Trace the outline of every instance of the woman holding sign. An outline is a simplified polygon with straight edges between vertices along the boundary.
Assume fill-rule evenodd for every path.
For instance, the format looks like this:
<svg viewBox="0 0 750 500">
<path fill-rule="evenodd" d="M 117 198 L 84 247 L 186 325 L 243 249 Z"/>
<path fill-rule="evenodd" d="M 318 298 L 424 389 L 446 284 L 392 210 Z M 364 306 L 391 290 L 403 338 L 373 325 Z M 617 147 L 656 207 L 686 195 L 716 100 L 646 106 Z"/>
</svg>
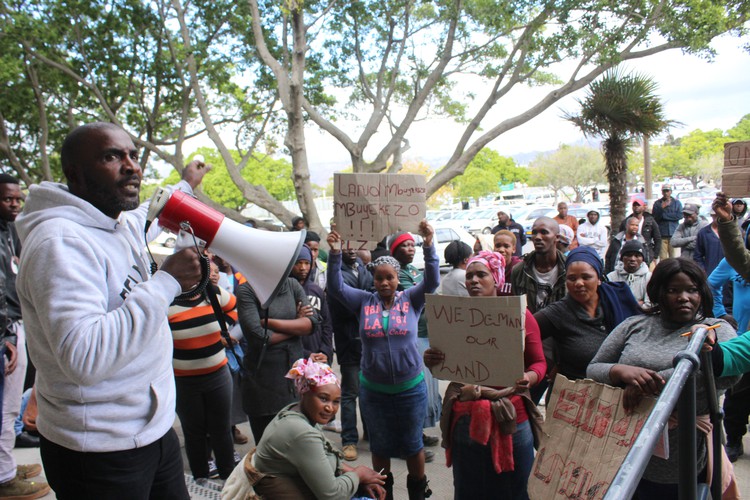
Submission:
<svg viewBox="0 0 750 500">
<path fill-rule="evenodd" d="M 488 387 L 452 382 L 447 389 L 444 399 L 441 427 L 448 465 L 453 467 L 454 499 L 528 499 L 527 484 L 534 458 L 532 425 L 540 427 L 542 418 L 527 391 L 545 376 L 546 368 L 538 326 L 532 315 L 527 309 L 525 323 L 526 332 L 524 352 L 525 373 L 512 388 Z M 501 295 L 505 281 L 505 262 L 503 256 L 494 252 L 482 251 L 469 259 L 466 271 L 466 286 L 471 298 Z M 436 366 L 444 360 L 444 352 L 431 348 L 424 353 L 424 362 L 429 367 Z"/>
<path fill-rule="evenodd" d="M 698 323 L 717 326 L 715 332 L 719 340 L 729 340 L 736 335 L 734 329 L 725 321 L 712 318 L 713 299 L 703 270 L 692 259 L 665 259 L 657 265 L 647 288 L 651 303 L 656 305 L 646 314 L 627 319 L 608 336 L 588 367 L 587 375 L 596 381 L 625 388 L 623 402 L 626 410 L 635 407 L 644 395 L 657 396 L 673 372 L 673 357 L 688 345 L 689 337 L 682 335 Z M 666 460 L 653 455 L 637 488 L 635 499 L 656 499 L 677 498 L 678 466 L 679 445 L 677 441 L 677 422 L 669 422 L 669 456 Z M 709 406 L 703 384 L 698 383 L 696 401 L 698 416 L 698 431 L 707 432 Z M 706 481 L 707 452 L 706 439 L 703 435 L 698 441 L 698 460 L 699 482 Z M 735 377 L 716 378 L 716 389 L 726 389 L 739 379 Z"/>
<path fill-rule="evenodd" d="M 384 256 L 376 259 L 367 267 L 372 270 L 376 292 L 368 292 L 350 287 L 342 281 L 341 267 L 340 235 L 333 229 L 326 239 L 331 249 L 328 265 L 328 293 L 360 318 L 360 336 L 362 343 L 360 386 L 360 407 L 370 438 L 373 469 L 384 471 L 387 476 L 385 487 L 388 499 L 392 499 L 393 477 L 390 471 L 390 458 L 405 455 L 408 469 L 407 486 L 410 499 L 423 499 L 431 494 L 424 471 L 425 462 L 422 437 L 422 427 L 426 412 L 427 395 L 420 353 L 417 343 L 417 323 L 425 304 L 425 294 L 434 292 L 439 283 L 439 263 L 433 243 L 434 229 L 425 221 L 421 221 L 419 231 L 424 240 L 423 246 L 425 265 L 424 280 L 405 291 L 398 291 L 400 264 L 394 257 Z"/>
</svg>

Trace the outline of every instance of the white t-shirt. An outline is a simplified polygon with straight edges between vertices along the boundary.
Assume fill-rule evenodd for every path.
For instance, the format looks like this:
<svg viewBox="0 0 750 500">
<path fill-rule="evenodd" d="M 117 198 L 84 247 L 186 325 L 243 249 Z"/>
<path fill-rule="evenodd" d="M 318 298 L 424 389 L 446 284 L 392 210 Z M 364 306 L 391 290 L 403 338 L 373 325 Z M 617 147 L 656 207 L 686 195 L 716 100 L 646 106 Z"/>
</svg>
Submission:
<svg viewBox="0 0 750 500">
<path fill-rule="evenodd" d="M 542 308 L 550 294 L 551 294 L 553 287 L 557 280 L 558 276 L 558 268 L 556 264 L 551 270 L 545 273 L 539 272 L 535 265 L 533 269 L 534 276 L 538 284 L 537 290 L 536 303 L 537 309 Z"/>
</svg>

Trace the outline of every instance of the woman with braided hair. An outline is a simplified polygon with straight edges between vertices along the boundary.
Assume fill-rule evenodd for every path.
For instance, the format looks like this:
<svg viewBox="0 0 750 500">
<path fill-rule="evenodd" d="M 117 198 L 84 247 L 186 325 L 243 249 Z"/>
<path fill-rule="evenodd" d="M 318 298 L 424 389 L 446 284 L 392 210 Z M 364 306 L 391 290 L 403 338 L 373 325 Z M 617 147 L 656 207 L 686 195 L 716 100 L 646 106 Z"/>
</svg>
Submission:
<svg viewBox="0 0 750 500">
<path fill-rule="evenodd" d="M 363 419 L 369 432 L 373 469 L 383 469 L 387 475 L 385 486 L 388 498 L 392 498 L 393 476 L 390 471 L 390 458 L 405 455 L 408 469 L 407 486 L 410 500 L 424 498 L 430 495 L 424 470 L 425 461 L 422 437 L 422 426 L 425 418 L 427 393 L 422 370 L 423 364 L 417 342 L 417 323 L 425 304 L 425 294 L 434 292 L 439 283 L 439 263 L 433 243 L 434 229 L 425 221 L 421 221 L 419 231 L 424 239 L 425 269 L 424 280 L 405 291 L 398 291 L 400 264 L 394 257 L 385 256 L 375 259 L 368 267 L 373 270 L 375 293 L 349 287 L 343 281 L 341 271 L 341 238 L 335 230 L 330 231 L 327 241 L 331 249 L 328 265 L 328 293 L 352 312 L 359 315 L 362 350 L 360 382 L 360 403 Z"/>
</svg>

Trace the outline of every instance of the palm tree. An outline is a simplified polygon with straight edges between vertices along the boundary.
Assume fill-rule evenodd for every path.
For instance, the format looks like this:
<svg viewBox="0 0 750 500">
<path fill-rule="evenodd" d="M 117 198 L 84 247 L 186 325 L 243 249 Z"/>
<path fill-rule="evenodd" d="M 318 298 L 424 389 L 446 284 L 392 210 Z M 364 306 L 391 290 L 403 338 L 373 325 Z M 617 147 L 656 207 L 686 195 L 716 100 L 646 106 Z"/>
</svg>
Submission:
<svg viewBox="0 0 750 500">
<path fill-rule="evenodd" d="M 639 139 L 652 137 L 667 129 L 673 122 L 665 118 L 662 102 L 655 92 L 657 85 L 650 77 L 640 74 L 624 74 L 616 68 L 606 72 L 600 79 L 591 83 L 587 94 L 583 100 L 577 100 L 581 107 L 580 115 L 565 114 L 565 118 L 577 125 L 586 136 L 598 136 L 604 139 L 602 145 L 605 161 L 605 168 L 610 190 L 611 227 L 615 235 L 624 216 L 628 201 L 627 190 L 627 154 L 630 147 Z"/>
</svg>

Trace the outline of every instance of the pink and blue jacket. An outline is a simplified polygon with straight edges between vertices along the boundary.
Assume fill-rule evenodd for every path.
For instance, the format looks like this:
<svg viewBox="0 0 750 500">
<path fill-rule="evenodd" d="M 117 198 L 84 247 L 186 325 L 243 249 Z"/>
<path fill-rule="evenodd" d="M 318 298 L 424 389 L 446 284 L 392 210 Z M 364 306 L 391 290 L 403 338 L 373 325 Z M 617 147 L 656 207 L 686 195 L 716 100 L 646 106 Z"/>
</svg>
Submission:
<svg viewBox="0 0 750 500">
<path fill-rule="evenodd" d="M 362 343 L 361 371 L 364 377 L 374 383 L 395 385 L 415 378 L 422 372 L 423 360 L 417 345 L 417 326 L 419 317 L 425 305 L 425 294 L 434 292 L 439 284 L 439 263 L 434 246 L 423 247 L 425 258 L 425 267 L 424 280 L 408 290 L 397 292 L 389 313 L 388 332 L 383 330 L 383 306 L 377 292 L 369 292 L 350 287 L 343 282 L 341 271 L 341 253 L 330 253 L 328 264 L 328 292 L 354 314 L 359 314 L 360 322 L 359 332 Z"/>
</svg>

